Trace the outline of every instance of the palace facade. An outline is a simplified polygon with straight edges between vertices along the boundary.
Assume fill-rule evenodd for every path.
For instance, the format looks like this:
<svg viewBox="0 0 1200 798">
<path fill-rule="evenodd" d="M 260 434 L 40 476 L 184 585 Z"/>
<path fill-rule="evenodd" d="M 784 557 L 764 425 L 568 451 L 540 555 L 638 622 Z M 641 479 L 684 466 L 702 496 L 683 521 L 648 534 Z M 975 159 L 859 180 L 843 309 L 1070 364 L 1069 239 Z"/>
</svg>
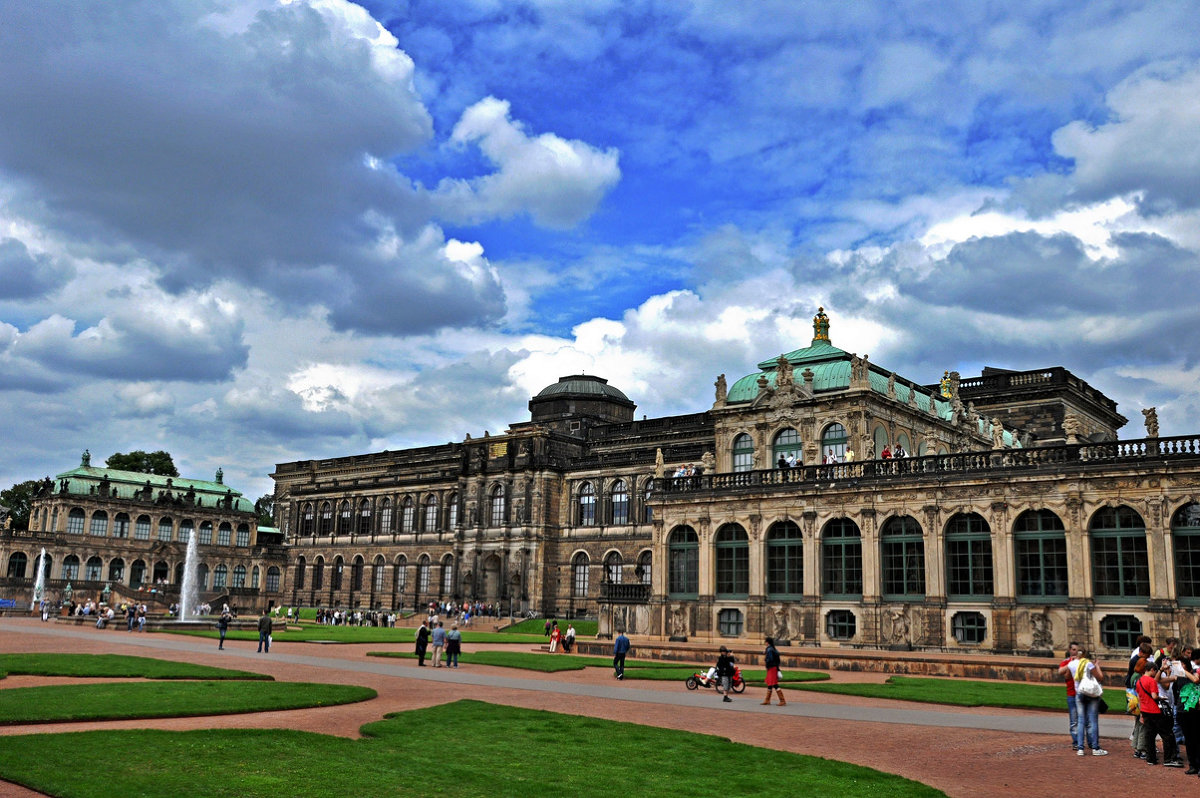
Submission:
<svg viewBox="0 0 1200 798">
<path fill-rule="evenodd" d="M 1200 612 L 1200 436 L 1159 438 L 1152 408 L 1144 438 L 1119 440 L 1125 421 L 1113 401 L 1062 367 L 1016 372 L 994 368 L 966 380 L 949 371 L 934 385 L 911 381 L 831 344 L 827 315 L 819 311 L 811 345 L 761 362 L 756 371 L 729 384 L 720 376 L 711 408 L 695 414 L 635 420 L 635 403 L 603 378 L 567 376 L 530 399 L 530 420 L 512 424 L 504 433 L 437 446 L 276 465 L 276 522 L 289 547 L 283 601 L 302 605 L 418 609 L 433 601 L 481 600 L 514 611 L 598 616 L 605 635 L 617 629 L 678 639 L 777 638 L 798 644 L 978 651 L 1050 651 L 1074 640 L 1105 650 L 1129 649 L 1136 634 L 1198 636 Z"/>
<path fill-rule="evenodd" d="M 30 598 L 40 562 L 45 575 L 45 597 L 52 600 L 138 601 L 160 611 L 178 600 L 188 539 L 197 535 L 198 583 L 202 601 L 226 603 L 244 612 L 281 603 L 286 556 L 281 537 L 272 529 L 258 526 L 253 503 L 225 484 L 220 469 L 212 481 L 138 473 L 92 466 L 86 451 L 79 466 L 44 482 L 32 503 L 29 530 L 6 529 L 0 536 L 0 561 L 6 566 L 0 589 L 6 597 Z"/>
</svg>

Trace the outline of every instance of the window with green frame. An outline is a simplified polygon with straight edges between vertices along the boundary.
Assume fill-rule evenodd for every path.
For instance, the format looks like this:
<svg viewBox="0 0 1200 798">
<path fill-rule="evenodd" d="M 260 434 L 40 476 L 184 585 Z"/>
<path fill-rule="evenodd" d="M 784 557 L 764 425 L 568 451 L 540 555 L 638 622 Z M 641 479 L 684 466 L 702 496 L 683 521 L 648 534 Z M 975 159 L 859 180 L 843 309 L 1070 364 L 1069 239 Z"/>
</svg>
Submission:
<svg viewBox="0 0 1200 798">
<path fill-rule="evenodd" d="M 826 427 L 821 437 L 821 454 L 824 462 L 840 462 L 844 461 L 848 441 L 848 437 L 845 427 L 839 423 L 834 423 Z"/>
<path fill-rule="evenodd" d="M 862 544 L 860 530 L 854 522 L 847 518 L 835 518 L 826 524 L 822 533 L 822 595 L 827 598 L 862 598 Z"/>
<path fill-rule="evenodd" d="M 802 460 L 802 442 L 798 432 L 794 429 L 788 428 L 777 433 L 773 440 L 771 468 L 775 468 L 781 455 L 786 458 L 794 457 L 798 465 Z"/>
<path fill-rule="evenodd" d="M 829 638 L 835 640 L 851 640 L 856 634 L 856 617 L 851 610 L 832 610 L 827 613 L 826 620 L 826 633 Z"/>
<path fill-rule="evenodd" d="M 982 613 L 976 612 L 958 612 L 953 615 L 951 625 L 953 637 L 961 644 L 982 644 L 986 638 L 986 620 Z"/>
<path fill-rule="evenodd" d="M 753 470 L 754 466 L 754 448 L 753 441 L 750 435 L 743 433 L 736 436 L 733 442 L 732 453 L 732 472 L 743 472 Z"/>
<path fill-rule="evenodd" d="M 695 598 L 698 594 L 698 535 L 691 527 L 683 526 L 672 531 L 668 543 L 668 595 L 677 598 Z"/>
<path fill-rule="evenodd" d="M 1036 600 L 1040 602 L 1065 602 L 1068 595 L 1068 572 L 1065 535 L 1065 529 L 1060 518 L 1048 509 L 1025 511 L 1019 515 L 1014 525 L 1014 541 L 1017 571 L 1017 598 L 1023 600 Z"/>
<path fill-rule="evenodd" d="M 741 636 L 743 629 L 743 614 L 739 609 L 727 608 L 719 611 L 718 616 L 718 624 L 719 632 L 722 636 L 731 637 L 737 637 Z"/>
<path fill-rule="evenodd" d="M 738 524 L 725 524 L 718 530 L 715 541 L 716 595 L 723 597 L 745 597 L 749 592 L 748 537 L 744 529 Z"/>
<path fill-rule="evenodd" d="M 958 513 L 951 517 L 946 527 L 945 542 L 947 569 L 947 595 L 948 599 L 991 597 L 994 589 L 993 574 L 993 560 L 990 527 L 984 518 L 977 513 Z"/>
<path fill-rule="evenodd" d="M 1091 539 L 1093 588 L 1096 599 L 1124 601 L 1148 599 L 1150 594 L 1148 555 L 1144 522 L 1139 514 L 1130 507 L 1122 505 L 1100 509 L 1092 518 L 1089 529 Z"/>
<path fill-rule="evenodd" d="M 906 515 L 892 517 L 882 526 L 881 534 L 882 593 L 886 599 L 916 599 L 925 595 L 925 571 L 923 534 L 920 526 L 914 518 Z"/>
<path fill-rule="evenodd" d="M 1175 556 L 1177 596 L 1181 603 L 1200 604 L 1200 503 L 1189 503 L 1179 508 L 1172 516 L 1171 527 Z"/>
<path fill-rule="evenodd" d="M 1100 622 L 1101 643 L 1108 648 L 1113 648 L 1126 652 L 1136 646 L 1136 641 L 1143 633 L 1142 623 L 1136 616 L 1128 615 L 1107 615 Z"/>
<path fill-rule="evenodd" d="M 772 597 L 797 597 L 803 595 L 803 542 L 801 530 L 798 525 L 791 521 L 779 521 L 770 526 L 767 536 L 767 594 Z"/>
</svg>

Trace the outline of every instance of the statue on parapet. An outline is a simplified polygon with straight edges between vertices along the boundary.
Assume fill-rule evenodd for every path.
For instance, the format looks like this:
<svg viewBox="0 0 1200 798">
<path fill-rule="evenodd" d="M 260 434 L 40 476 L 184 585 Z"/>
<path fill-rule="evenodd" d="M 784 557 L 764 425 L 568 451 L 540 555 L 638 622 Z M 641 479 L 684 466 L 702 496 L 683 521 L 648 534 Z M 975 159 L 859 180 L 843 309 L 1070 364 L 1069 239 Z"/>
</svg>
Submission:
<svg viewBox="0 0 1200 798">
<path fill-rule="evenodd" d="M 1149 438 L 1157 438 L 1159 434 L 1159 428 L 1157 416 L 1156 407 L 1145 408 L 1141 411 L 1145 419 L 1146 435 Z"/>
<path fill-rule="evenodd" d="M 717 378 L 714 384 L 715 388 L 715 404 L 719 406 L 724 405 L 727 399 L 727 386 L 725 374 L 721 373 Z"/>
</svg>

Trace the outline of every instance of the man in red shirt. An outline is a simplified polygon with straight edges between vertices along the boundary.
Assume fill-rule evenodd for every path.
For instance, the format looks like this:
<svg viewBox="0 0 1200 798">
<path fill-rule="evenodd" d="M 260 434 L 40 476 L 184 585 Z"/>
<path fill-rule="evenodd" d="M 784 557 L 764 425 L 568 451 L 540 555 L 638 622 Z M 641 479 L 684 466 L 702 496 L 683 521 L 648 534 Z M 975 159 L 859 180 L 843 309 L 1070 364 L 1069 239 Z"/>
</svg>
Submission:
<svg viewBox="0 0 1200 798">
<path fill-rule="evenodd" d="M 1067 666 L 1079 657 L 1079 647 L 1077 642 L 1071 642 L 1066 652 L 1067 658 L 1060 663 L 1059 672 L 1064 675 L 1067 693 L 1067 703 L 1069 714 L 1069 728 L 1073 750 L 1079 750 L 1075 742 L 1078 719 L 1075 685 L 1073 674 Z"/>
<path fill-rule="evenodd" d="M 1135 687 L 1139 702 L 1139 708 L 1145 729 L 1146 761 L 1148 765 L 1158 765 L 1155 737 L 1162 737 L 1165 765 L 1181 768 L 1182 764 L 1178 762 L 1174 736 L 1172 731 L 1170 718 L 1164 715 L 1157 701 L 1159 690 L 1159 676 L 1164 663 L 1169 667 L 1169 662 L 1161 657 L 1157 657 L 1147 665 L 1145 673 L 1138 680 Z"/>
</svg>

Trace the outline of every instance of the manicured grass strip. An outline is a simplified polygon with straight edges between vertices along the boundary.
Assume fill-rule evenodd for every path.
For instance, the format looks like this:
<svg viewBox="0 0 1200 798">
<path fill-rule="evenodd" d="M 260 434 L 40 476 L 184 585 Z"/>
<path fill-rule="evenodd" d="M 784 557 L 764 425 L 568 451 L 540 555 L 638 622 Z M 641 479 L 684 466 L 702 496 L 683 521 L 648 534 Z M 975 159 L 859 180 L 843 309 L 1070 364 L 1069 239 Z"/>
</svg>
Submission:
<svg viewBox="0 0 1200 798">
<path fill-rule="evenodd" d="M 598 621 L 592 620 L 578 620 L 552 619 L 557 621 L 560 629 L 564 634 L 568 625 L 574 625 L 577 637 L 595 637 L 598 631 Z M 504 631 L 508 633 L 524 633 L 540 635 L 548 642 L 544 632 L 545 619 L 536 619 L 527 619 L 506 627 Z"/>
<path fill-rule="evenodd" d="M 414 642 L 415 628 L 405 626 L 400 628 L 344 626 L 305 624 L 298 629 L 294 628 L 284 631 L 279 623 L 273 633 L 273 643 L 328 641 L 350 644 L 392 644 L 412 646 Z M 468 629 L 463 631 L 463 642 L 521 644 L 528 645 L 546 641 L 541 635 L 478 632 Z M 257 630 L 231 630 L 227 634 L 227 640 L 258 641 Z M 220 635 L 214 630 L 172 630 L 166 633 L 217 639 Z"/>
<path fill-rule="evenodd" d="M 26 654 L 0 654 L 0 679 L 9 674 L 52 676 L 117 678 L 234 680 L 272 681 L 274 677 L 256 673 L 141 657 L 109 654 L 102 655 L 50 653 L 30 653 Z"/>
<path fill-rule="evenodd" d="M 982 706 L 1061 711 L 1065 706 L 1065 688 L 1061 685 L 1048 685 L 896 676 L 888 679 L 886 683 L 835 683 L 808 685 L 794 685 L 792 689 L 799 689 L 847 695 L 974 707 Z"/>
<path fill-rule="evenodd" d="M 210 681 L 185 682 L 162 682 L 61 685 L 0 690 L 0 724 L 197 716 L 241 713 L 302 708 L 359 702 L 376 697 L 373 689 L 353 686 L 283 682 Z"/>
<path fill-rule="evenodd" d="M 837 798 L 853 795 L 919 798 L 944 794 L 923 784 L 855 765 L 739 744 L 714 736 L 468 701 L 406 712 L 363 727 L 364 739 L 353 740 L 290 730 L 217 729 L 182 732 L 134 730 L 6 737 L 0 749 L 0 777 L 62 798 L 106 798 L 111 795 L 164 796 L 196 795 L 208 798 L 324 798 L 335 795 L 390 796 L 580 796 L 646 795 L 657 796 L 741 796 Z M 103 767 L 66 767 L 51 751 L 103 752 Z M 454 752 L 430 760 L 427 752 Z"/>
</svg>

